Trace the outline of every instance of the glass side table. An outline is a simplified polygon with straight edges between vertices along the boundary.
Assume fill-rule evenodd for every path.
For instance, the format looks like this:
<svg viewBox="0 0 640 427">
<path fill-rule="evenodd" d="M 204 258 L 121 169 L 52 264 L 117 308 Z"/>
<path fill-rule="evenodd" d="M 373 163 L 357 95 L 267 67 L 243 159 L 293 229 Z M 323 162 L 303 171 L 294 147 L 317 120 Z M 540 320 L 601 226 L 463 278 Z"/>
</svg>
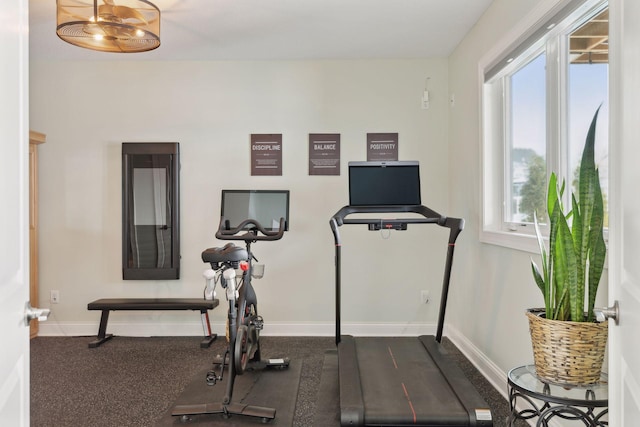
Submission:
<svg viewBox="0 0 640 427">
<path fill-rule="evenodd" d="M 580 425 L 595 427 L 607 426 L 608 400 L 608 383 L 606 374 L 604 374 L 599 382 L 586 386 L 570 386 L 547 383 L 538 378 L 533 364 L 512 369 L 508 374 L 509 401 L 511 413 L 508 422 L 508 426 L 513 426 L 516 420 L 521 419 L 525 420 L 537 417 L 536 427 L 547 427 L 550 420 L 556 417 L 571 420 L 581 421 Z M 523 409 L 518 410 L 517 403 Z"/>
</svg>

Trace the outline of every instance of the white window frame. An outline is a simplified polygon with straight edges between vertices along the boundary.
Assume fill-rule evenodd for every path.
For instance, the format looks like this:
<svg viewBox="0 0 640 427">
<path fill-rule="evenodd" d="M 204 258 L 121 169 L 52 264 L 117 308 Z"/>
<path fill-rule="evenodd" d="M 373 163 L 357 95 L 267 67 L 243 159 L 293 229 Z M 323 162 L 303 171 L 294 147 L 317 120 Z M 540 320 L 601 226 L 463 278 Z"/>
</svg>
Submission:
<svg viewBox="0 0 640 427">
<path fill-rule="evenodd" d="M 504 112 L 509 98 L 504 76 L 510 74 L 544 51 L 546 55 L 546 98 L 547 144 L 546 161 L 548 170 L 556 171 L 562 176 L 567 176 L 568 134 L 567 125 L 567 78 L 568 70 L 567 39 L 564 35 L 578 27 L 578 23 L 595 12 L 604 9 L 609 3 L 605 0 L 565 0 L 559 4 L 536 10 L 522 21 L 505 39 L 517 42 L 497 47 L 479 62 L 478 73 L 481 104 L 480 108 L 482 133 L 481 160 L 481 205 L 480 242 L 488 243 L 534 253 L 539 251 L 533 225 L 508 223 L 503 220 L 510 183 L 506 171 L 509 150 L 507 146 L 508 125 Z"/>
</svg>

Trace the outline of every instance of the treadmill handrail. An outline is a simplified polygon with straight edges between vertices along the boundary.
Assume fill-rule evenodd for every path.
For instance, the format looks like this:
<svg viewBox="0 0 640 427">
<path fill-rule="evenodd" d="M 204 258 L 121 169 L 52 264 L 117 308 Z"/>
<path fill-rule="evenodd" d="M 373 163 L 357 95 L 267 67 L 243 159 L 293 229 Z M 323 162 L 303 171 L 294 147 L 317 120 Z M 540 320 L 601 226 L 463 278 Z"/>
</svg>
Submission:
<svg viewBox="0 0 640 427">
<path fill-rule="evenodd" d="M 335 247 L 335 268 L 336 332 L 336 345 L 340 342 L 341 316 L 341 248 L 342 244 L 339 231 L 339 227 L 346 224 L 378 224 L 385 221 L 389 221 L 422 224 L 436 224 L 450 229 L 440 305 L 439 315 L 437 327 L 436 340 L 441 343 L 447 301 L 455 243 L 458 236 L 464 227 L 464 219 L 443 216 L 433 210 L 422 205 L 359 206 L 348 205 L 341 208 L 330 220 L 330 226 L 334 235 Z M 347 219 L 346 217 L 353 214 L 362 214 L 364 213 L 415 213 L 423 216 L 423 218 L 383 219 L 371 218 Z"/>
<path fill-rule="evenodd" d="M 381 219 L 360 218 L 358 219 L 346 219 L 348 215 L 368 213 L 415 213 L 420 215 L 424 218 L 405 218 L 393 219 L 397 221 L 407 221 L 407 223 L 436 223 L 443 225 L 447 218 L 432 210 L 422 205 L 396 205 L 364 206 L 354 206 L 348 205 L 341 208 L 333 217 L 339 227 L 345 224 L 374 224 L 379 223 Z"/>
</svg>

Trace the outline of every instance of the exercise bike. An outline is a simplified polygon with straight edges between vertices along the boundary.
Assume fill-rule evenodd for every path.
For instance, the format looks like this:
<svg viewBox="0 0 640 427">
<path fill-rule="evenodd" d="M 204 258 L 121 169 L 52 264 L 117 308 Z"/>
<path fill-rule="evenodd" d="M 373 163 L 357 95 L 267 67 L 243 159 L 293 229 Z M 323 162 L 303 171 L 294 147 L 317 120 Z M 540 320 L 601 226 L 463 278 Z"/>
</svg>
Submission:
<svg viewBox="0 0 640 427">
<path fill-rule="evenodd" d="M 215 236 L 221 240 L 240 240 L 245 242 L 245 247 L 238 246 L 231 242 L 223 246 L 206 249 L 202 253 L 202 260 L 211 265 L 211 270 L 204 272 L 207 279 L 207 289 L 204 294 L 214 296 L 218 281 L 225 292 L 229 307 L 228 311 L 227 330 L 228 346 L 224 355 L 216 358 L 213 363 L 215 368 L 206 373 L 206 383 L 212 386 L 223 380 L 225 369 L 228 377 L 224 396 L 222 402 L 214 403 L 179 405 L 172 410 L 172 416 L 181 416 L 183 421 L 188 421 L 191 415 L 212 414 L 221 414 L 226 418 L 236 415 L 240 415 L 261 418 L 264 423 L 275 418 L 276 409 L 250 405 L 232 401 L 235 380 L 237 375 L 243 375 L 248 369 L 257 370 L 269 368 L 284 369 L 288 367 L 290 362 L 288 358 L 261 360 L 259 336 L 263 326 L 263 319 L 258 313 L 257 297 L 251 282 L 254 272 L 253 261 L 257 261 L 251 250 L 251 244 L 258 241 L 270 241 L 282 239 L 285 228 L 285 220 L 281 217 L 279 228 L 275 231 L 266 230 L 257 220 L 248 219 L 231 229 L 223 216 Z M 242 270 L 242 274 L 238 280 L 236 269 Z M 258 273 L 256 279 L 262 276 Z"/>
</svg>

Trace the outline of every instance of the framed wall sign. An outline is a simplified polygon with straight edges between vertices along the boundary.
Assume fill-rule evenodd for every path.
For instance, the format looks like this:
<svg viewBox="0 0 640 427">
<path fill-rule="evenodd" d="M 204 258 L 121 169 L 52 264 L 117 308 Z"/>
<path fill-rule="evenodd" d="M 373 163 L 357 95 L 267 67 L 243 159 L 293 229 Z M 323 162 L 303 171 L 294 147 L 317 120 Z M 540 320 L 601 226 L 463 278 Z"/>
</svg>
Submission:
<svg viewBox="0 0 640 427">
<path fill-rule="evenodd" d="M 367 161 L 380 161 L 385 160 L 394 161 L 398 161 L 398 133 L 367 133 Z"/>
<path fill-rule="evenodd" d="M 309 134 L 309 175 L 340 175 L 340 134 Z"/>
<path fill-rule="evenodd" d="M 250 144 L 251 152 L 251 176 L 282 176 L 282 134 L 251 134 L 251 140 Z"/>
</svg>

